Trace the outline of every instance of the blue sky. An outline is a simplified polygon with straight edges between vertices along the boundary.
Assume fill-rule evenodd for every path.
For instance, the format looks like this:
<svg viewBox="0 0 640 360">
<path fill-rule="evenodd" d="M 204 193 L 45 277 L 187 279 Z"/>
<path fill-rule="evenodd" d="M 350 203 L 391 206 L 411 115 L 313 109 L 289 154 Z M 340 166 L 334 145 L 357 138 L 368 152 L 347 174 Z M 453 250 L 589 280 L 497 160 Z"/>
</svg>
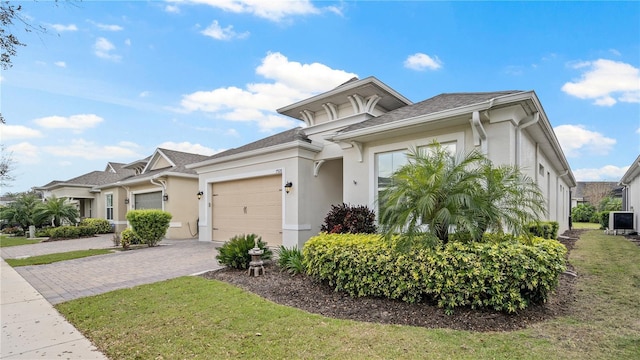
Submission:
<svg viewBox="0 0 640 360">
<path fill-rule="evenodd" d="M 535 89 L 578 181 L 619 180 L 640 152 L 640 2 L 454 2 L 195 0 L 175 1 L 86 1 L 76 2 L 22 1 L 22 15 L 34 25 L 46 27 L 47 33 L 25 33 L 18 24 L 11 29 L 27 46 L 19 48 L 13 67 L 0 73 L 0 109 L 8 124 L 0 126 L 1 140 L 15 161 L 13 185 L 0 191 L 20 192 L 56 180 L 66 180 L 94 170 L 103 170 L 109 161 L 127 163 L 147 156 L 160 147 L 209 155 L 303 124 L 275 113 L 275 109 L 330 89 L 353 77 L 374 76 L 416 103 L 440 93 Z"/>
</svg>

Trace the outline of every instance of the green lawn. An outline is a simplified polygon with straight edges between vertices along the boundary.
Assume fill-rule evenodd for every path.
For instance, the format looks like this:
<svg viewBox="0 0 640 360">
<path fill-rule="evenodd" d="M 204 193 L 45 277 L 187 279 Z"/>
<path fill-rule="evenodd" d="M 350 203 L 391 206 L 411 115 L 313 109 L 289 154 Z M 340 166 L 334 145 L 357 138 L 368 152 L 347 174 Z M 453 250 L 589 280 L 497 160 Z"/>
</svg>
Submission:
<svg viewBox="0 0 640 360">
<path fill-rule="evenodd" d="M 596 223 L 574 222 L 576 223 L 571 224 L 574 229 L 591 229 L 595 230 L 600 229 L 600 224 Z"/>
<path fill-rule="evenodd" d="M 42 265 L 62 261 L 111 253 L 114 251 L 110 249 L 90 249 L 88 250 L 81 250 L 62 253 L 58 253 L 36 256 L 18 259 L 4 259 L 12 267 L 35 265 Z"/>
<path fill-rule="evenodd" d="M 42 240 L 40 239 L 28 239 L 24 237 L 10 237 L 6 235 L 0 235 L 0 247 L 4 247 L 15 246 L 30 244 L 38 243 Z"/>
<path fill-rule="evenodd" d="M 413 359 L 418 358 L 441 359 L 584 359 L 640 359 L 640 306 L 637 298 L 640 286 L 640 248 L 618 236 L 608 236 L 599 231 L 588 231 L 578 242 L 570 257 L 579 275 L 574 314 L 534 325 L 524 331 L 484 333 L 365 323 L 327 318 L 274 303 L 224 283 L 197 277 L 186 277 L 71 301 L 56 306 L 77 328 L 87 336 L 111 359 L 235 358 L 296 359 L 334 358 L 365 359 Z"/>
</svg>

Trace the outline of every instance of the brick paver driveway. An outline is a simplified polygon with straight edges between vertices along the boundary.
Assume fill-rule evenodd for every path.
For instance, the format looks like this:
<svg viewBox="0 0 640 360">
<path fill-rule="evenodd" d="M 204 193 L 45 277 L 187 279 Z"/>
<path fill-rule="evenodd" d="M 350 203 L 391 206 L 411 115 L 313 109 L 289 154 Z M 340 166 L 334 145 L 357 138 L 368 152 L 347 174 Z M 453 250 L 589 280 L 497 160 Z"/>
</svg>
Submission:
<svg viewBox="0 0 640 360">
<path fill-rule="evenodd" d="M 54 263 L 47 265 L 16 267 L 15 270 L 48 300 L 52 305 L 74 299 L 103 293 L 118 289 L 151 283 L 220 268 L 215 258 L 217 253 L 213 243 L 194 240 L 164 240 L 156 247 L 125 251 L 115 251 L 114 253 Z M 110 234 L 94 238 L 62 241 L 2 248 L 2 257 L 6 259 L 30 255 L 30 256 L 84 249 L 113 247 Z"/>
</svg>

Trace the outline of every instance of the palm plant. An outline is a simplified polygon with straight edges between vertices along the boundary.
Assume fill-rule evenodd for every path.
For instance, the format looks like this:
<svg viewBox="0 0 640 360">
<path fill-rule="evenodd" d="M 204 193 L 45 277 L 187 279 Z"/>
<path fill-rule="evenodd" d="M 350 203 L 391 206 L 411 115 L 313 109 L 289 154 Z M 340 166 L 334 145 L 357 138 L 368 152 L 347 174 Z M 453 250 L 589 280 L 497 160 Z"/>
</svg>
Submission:
<svg viewBox="0 0 640 360">
<path fill-rule="evenodd" d="M 481 153 L 473 151 L 463 156 L 454 156 L 436 142 L 426 151 L 412 148 L 408 155 L 409 163 L 401 168 L 393 175 L 392 184 L 380 193 L 380 220 L 383 232 L 387 236 L 402 232 L 402 238 L 412 242 L 429 240 L 429 233 L 444 243 L 448 240 L 449 229 L 452 225 L 475 234 L 477 230 L 474 214 L 480 188 L 480 172 L 468 170 L 480 167 L 485 159 Z"/>
<path fill-rule="evenodd" d="M 52 226 L 57 227 L 61 225 L 65 221 L 72 223 L 78 222 L 79 212 L 75 206 L 67 201 L 68 199 L 65 197 L 58 198 L 54 195 L 46 199 L 47 200 L 39 205 L 35 211 L 35 218 L 43 222 L 50 222 Z"/>
<path fill-rule="evenodd" d="M 19 224 L 24 229 L 25 229 L 32 225 L 37 225 L 35 214 L 36 209 L 40 203 L 40 199 L 35 194 L 29 193 L 22 193 L 16 197 L 15 201 L 10 203 L 0 211 L 0 218 L 7 221 L 10 224 Z"/>
<path fill-rule="evenodd" d="M 538 219 L 546 210 L 544 198 L 536 183 L 520 171 L 518 167 L 509 165 L 494 167 L 486 156 L 474 150 L 466 155 L 454 156 L 436 142 L 427 151 L 411 149 L 408 155 L 408 164 L 402 167 L 393 175 L 391 185 L 380 193 L 380 221 L 383 233 L 388 237 L 400 233 L 399 245 L 432 245 L 435 239 L 445 244 L 448 240 L 450 229 L 469 234 L 471 239 L 479 240 L 486 230 L 501 232 L 507 230 L 516 235 L 527 234 L 527 224 Z"/>
<path fill-rule="evenodd" d="M 505 165 L 495 167 L 487 160 L 480 169 L 482 176 L 482 193 L 480 204 L 481 211 L 477 213 L 478 231 L 477 236 L 481 236 L 487 230 L 501 232 L 506 229 L 515 235 L 524 235 L 528 233 L 528 224 L 541 218 L 546 212 L 546 205 L 544 197 L 536 183 L 529 177 L 522 173 L 517 166 Z"/>
</svg>

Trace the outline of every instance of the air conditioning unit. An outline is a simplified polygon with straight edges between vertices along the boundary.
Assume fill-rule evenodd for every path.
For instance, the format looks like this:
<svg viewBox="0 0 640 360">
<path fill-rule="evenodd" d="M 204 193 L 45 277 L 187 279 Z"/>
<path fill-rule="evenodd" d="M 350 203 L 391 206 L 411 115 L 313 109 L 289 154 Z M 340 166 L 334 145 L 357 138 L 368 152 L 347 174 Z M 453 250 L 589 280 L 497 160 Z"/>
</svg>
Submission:
<svg viewBox="0 0 640 360">
<path fill-rule="evenodd" d="M 631 231 L 635 229 L 634 218 L 634 212 L 630 211 L 611 211 L 609 214 L 609 231 L 613 231 L 615 235 L 621 230 L 627 231 Z"/>
</svg>

